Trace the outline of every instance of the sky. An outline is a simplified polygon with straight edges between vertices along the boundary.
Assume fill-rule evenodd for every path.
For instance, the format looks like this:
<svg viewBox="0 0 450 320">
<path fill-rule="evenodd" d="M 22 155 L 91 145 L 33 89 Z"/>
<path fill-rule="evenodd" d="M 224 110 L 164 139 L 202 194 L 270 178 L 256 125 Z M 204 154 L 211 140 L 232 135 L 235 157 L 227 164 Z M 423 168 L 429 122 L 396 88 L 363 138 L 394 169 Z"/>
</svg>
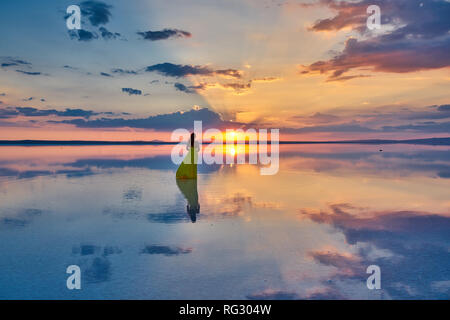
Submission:
<svg viewBox="0 0 450 320">
<path fill-rule="evenodd" d="M 0 3 L 0 140 L 32 139 L 65 140 L 168 140 L 172 131 L 178 128 L 192 129 L 194 120 L 202 120 L 204 128 L 280 128 L 281 140 L 332 140 L 382 138 L 400 139 L 450 136 L 450 2 L 446 0 L 306 0 L 302 1 L 236 0 L 210 0 L 56 1 L 7 0 Z M 66 24 L 66 7 L 79 4 L 82 13 L 81 30 L 68 30 Z M 381 8 L 381 29 L 369 30 L 366 23 L 369 15 L 366 10 L 372 4 Z"/>
</svg>

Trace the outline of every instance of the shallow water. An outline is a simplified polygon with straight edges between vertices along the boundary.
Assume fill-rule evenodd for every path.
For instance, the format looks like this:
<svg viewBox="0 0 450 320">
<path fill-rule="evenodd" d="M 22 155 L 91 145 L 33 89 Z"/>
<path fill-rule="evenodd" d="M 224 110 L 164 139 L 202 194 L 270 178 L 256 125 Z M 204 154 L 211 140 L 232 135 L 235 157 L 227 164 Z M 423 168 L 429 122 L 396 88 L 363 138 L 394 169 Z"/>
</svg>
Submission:
<svg viewBox="0 0 450 320">
<path fill-rule="evenodd" d="M 171 146 L 4 147 L 0 147 L 0 299 L 356 299 L 450 299 L 450 148 L 401 145 L 376 146 L 354 145 L 282 145 L 280 149 L 280 171 L 274 176 L 262 176 L 256 164 L 200 166 L 197 185 L 176 185 L 175 168 L 170 159 Z M 68 290 L 66 268 L 74 264 L 80 266 L 82 273 L 82 290 Z M 369 290 L 366 285 L 368 265 L 378 265 L 381 270 L 381 290 Z M 193 202 L 197 191 L 200 213 L 187 209 L 188 201 Z"/>
</svg>

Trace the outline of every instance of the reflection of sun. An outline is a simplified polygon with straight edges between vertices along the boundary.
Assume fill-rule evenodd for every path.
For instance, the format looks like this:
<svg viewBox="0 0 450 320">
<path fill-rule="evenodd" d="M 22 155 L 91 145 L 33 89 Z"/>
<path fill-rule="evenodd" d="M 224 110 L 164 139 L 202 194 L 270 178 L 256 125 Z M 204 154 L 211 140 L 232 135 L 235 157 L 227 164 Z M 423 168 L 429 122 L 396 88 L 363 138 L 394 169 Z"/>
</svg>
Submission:
<svg viewBox="0 0 450 320">
<path fill-rule="evenodd" d="M 232 155 L 233 157 L 236 153 L 237 152 L 235 146 L 227 146 L 226 149 L 226 153 Z"/>
</svg>

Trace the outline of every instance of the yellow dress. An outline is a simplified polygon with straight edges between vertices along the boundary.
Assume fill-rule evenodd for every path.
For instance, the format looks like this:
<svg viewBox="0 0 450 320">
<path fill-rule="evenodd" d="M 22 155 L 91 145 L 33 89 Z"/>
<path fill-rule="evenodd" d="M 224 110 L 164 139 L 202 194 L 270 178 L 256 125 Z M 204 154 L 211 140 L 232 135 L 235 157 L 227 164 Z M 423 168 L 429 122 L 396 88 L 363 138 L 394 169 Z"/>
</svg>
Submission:
<svg viewBox="0 0 450 320">
<path fill-rule="evenodd" d="M 188 153 L 181 164 L 177 170 L 176 174 L 176 178 L 179 179 L 197 179 L 197 167 L 198 155 L 195 147 L 190 147 Z"/>
</svg>

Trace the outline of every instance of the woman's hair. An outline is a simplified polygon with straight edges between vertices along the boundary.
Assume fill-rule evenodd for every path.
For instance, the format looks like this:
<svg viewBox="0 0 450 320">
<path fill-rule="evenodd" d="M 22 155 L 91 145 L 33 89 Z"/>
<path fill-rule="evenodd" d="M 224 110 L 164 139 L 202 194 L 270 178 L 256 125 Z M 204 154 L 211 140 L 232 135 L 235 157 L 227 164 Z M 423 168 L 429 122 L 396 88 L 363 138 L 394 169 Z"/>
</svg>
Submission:
<svg viewBox="0 0 450 320">
<path fill-rule="evenodd" d="M 191 133 L 190 144 L 190 145 L 193 149 L 195 142 L 195 133 Z"/>
</svg>

